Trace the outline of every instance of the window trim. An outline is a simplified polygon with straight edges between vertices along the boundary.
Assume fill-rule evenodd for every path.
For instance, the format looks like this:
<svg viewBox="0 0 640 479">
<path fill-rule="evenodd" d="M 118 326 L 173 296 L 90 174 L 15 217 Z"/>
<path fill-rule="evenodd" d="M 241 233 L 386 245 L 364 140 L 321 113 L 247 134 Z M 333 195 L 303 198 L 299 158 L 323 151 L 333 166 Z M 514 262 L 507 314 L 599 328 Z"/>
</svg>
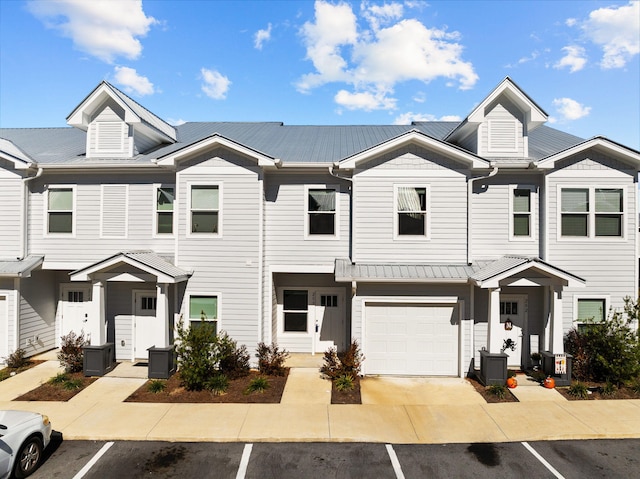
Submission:
<svg viewBox="0 0 640 479">
<path fill-rule="evenodd" d="M 521 185 L 513 184 L 509 186 L 509 241 L 520 242 L 531 242 L 536 241 L 537 237 L 536 233 L 537 227 L 537 218 L 536 214 L 538 202 L 537 187 L 534 185 Z M 516 212 L 514 209 L 515 190 L 530 190 L 529 227 L 529 235 L 515 235 L 514 226 L 515 228 L 514 220 L 516 214 L 523 214 L 520 212 Z"/>
<path fill-rule="evenodd" d="M 307 287 L 283 287 L 278 288 L 278 301 L 277 305 L 278 309 L 278 335 L 282 335 L 285 337 L 311 337 L 313 334 L 313 324 L 311 320 L 311 311 L 313 290 Z M 307 291 L 307 327 L 306 331 L 285 331 L 285 324 L 284 293 L 286 291 Z"/>
<path fill-rule="evenodd" d="M 222 182 L 189 182 L 187 185 L 187 204 L 188 206 L 187 211 L 188 219 L 186 222 L 186 236 L 193 238 L 222 238 L 223 234 L 223 186 Z M 195 186 L 209 186 L 218 188 L 218 233 L 202 233 L 192 232 L 192 188 Z"/>
<path fill-rule="evenodd" d="M 186 309 L 186 320 L 190 328 L 192 319 L 190 315 L 191 313 L 191 297 L 195 296 L 204 297 L 217 297 L 216 318 L 209 319 L 208 317 L 205 321 L 210 322 L 216 322 L 216 331 L 218 335 L 222 329 L 222 296 L 220 292 L 204 292 L 192 291 L 187 294 Z"/>
<path fill-rule="evenodd" d="M 176 235 L 177 221 L 177 217 L 176 213 L 177 207 L 177 189 L 175 184 L 167 183 L 155 183 L 153 186 L 153 192 L 152 203 L 154 212 L 153 219 L 153 223 L 152 236 L 155 238 L 172 238 Z M 157 208 L 157 194 L 159 188 L 173 188 L 174 192 L 174 197 L 172 213 L 172 233 L 158 233 L 158 215 L 159 211 Z"/>
<path fill-rule="evenodd" d="M 431 189 L 429 184 L 423 183 L 397 183 L 393 185 L 393 240 L 402 241 L 427 241 L 431 239 Z M 400 188 L 407 188 L 425 188 L 426 201 L 425 210 L 425 235 L 399 235 L 399 228 L 398 193 Z"/>
<path fill-rule="evenodd" d="M 51 184 L 46 186 L 44 204 L 45 202 L 43 228 L 43 236 L 48 237 L 76 237 L 77 217 L 77 204 L 76 185 L 64 184 Z M 58 189 L 72 189 L 72 195 L 72 230 L 70 233 L 62 232 L 49 232 L 49 213 L 51 212 L 49 208 L 49 191 Z"/>
<path fill-rule="evenodd" d="M 575 184 L 558 184 L 556 194 L 556 233 L 557 241 L 562 242 L 582 242 L 586 241 L 611 242 L 627 241 L 628 201 L 627 185 L 621 185 L 601 184 L 595 185 Z M 623 209 L 621 213 L 621 236 L 595 236 L 596 221 L 595 200 L 595 189 L 610 189 L 622 191 L 622 201 Z M 589 211 L 583 214 L 587 214 L 587 236 L 562 236 L 562 191 L 565 189 L 584 189 L 588 190 Z"/>
<path fill-rule="evenodd" d="M 591 324 L 583 321 L 581 321 L 577 318 L 578 314 L 578 303 L 580 299 L 589 300 L 604 300 L 603 322 L 607 319 L 607 315 L 611 304 L 610 295 L 606 294 L 578 294 L 573 296 L 573 306 L 572 323 L 576 325 Z"/>
<path fill-rule="evenodd" d="M 340 230 L 339 226 L 340 222 L 340 189 L 338 184 L 306 184 L 304 190 L 304 240 L 335 240 L 340 238 Z M 316 189 L 329 190 L 333 190 L 335 194 L 334 225 L 334 235 L 314 234 L 309 234 L 309 192 Z"/>
</svg>

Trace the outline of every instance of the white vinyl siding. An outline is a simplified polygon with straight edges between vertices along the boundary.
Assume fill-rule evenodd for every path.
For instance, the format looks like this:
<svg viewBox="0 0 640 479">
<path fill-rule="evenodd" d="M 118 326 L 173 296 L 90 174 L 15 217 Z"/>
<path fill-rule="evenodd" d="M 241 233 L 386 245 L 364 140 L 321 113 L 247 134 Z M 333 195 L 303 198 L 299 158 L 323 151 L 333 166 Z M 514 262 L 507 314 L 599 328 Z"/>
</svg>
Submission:
<svg viewBox="0 0 640 479">
<path fill-rule="evenodd" d="M 128 226 L 128 185 L 101 185 L 101 208 L 100 212 L 101 218 L 101 229 L 100 234 L 102 238 L 126 238 Z"/>
<path fill-rule="evenodd" d="M 490 111 L 485 115 L 485 122 L 478 127 L 479 143 L 478 153 L 482 156 L 500 158 L 512 157 L 523 158 L 528 156 L 527 136 L 524 113 L 505 96 L 501 96 L 494 105 L 489 107 Z"/>
<path fill-rule="evenodd" d="M 20 240 L 22 233 L 22 221 L 23 196 L 23 183 L 20 177 L 0 167 L 0 215 L 2 227 L 0 229 L 0 245 L 2 245 L 2 256 L 10 258 L 13 257 L 18 257 L 22 255 Z"/>
<path fill-rule="evenodd" d="M 24 348 L 28 356 L 52 349 L 56 346 L 55 329 L 55 306 L 57 302 L 57 285 L 52 271 L 34 271 L 30 278 L 20 279 L 19 322 L 18 347 Z"/>
</svg>

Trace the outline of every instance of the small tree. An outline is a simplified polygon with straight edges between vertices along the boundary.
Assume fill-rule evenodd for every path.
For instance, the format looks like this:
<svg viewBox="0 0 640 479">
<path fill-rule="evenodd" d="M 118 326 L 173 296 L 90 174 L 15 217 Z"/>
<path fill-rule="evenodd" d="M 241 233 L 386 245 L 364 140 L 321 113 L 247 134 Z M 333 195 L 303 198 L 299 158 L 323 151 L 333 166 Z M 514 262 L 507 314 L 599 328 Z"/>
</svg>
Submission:
<svg viewBox="0 0 640 479">
<path fill-rule="evenodd" d="M 324 363 L 320 370 L 322 374 L 331 379 L 335 379 L 342 376 L 349 376 L 354 378 L 360 374 L 362 363 L 365 359 L 356 340 L 352 340 L 346 351 L 342 353 L 338 353 L 336 348 L 329 348 L 324 355 Z"/>
<path fill-rule="evenodd" d="M 289 353 L 284 349 L 279 348 L 276 343 L 268 345 L 261 341 L 258 345 L 256 357 L 258 358 L 258 367 L 261 374 L 280 376 L 286 375 L 285 360 L 289 357 Z"/>
<path fill-rule="evenodd" d="M 636 377 L 640 374 L 640 340 L 638 335 L 637 324 L 640 310 L 638 303 L 627 297 L 622 311 L 610 310 L 607 319 L 602 322 L 591 322 L 581 329 L 572 329 L 565 338 L 565 349 L 574 356 L 574 370 L 576 378 L 585 381 L 591 380 L 601 382 L 609 381 L 618 385 Z"/>
<path fill-rule="evenodd" d="M 57 355 L 58 360 L 67 373 L 81 372 L 84 366 L 83 361 L 84 354 L 83 347 L 89 344 L 89 339 L 85 335 L 83 331 L 78 335 L 73 331 L 70 331 L 67 335 L 61 336 L 61 345 L 60 350 Z"/>
<path fill-rule="evenodd" d="M 229 337 L 226 332 L 221 331 L 216 338 L 215 351 L 216 361 L 219 372 L 230 379 L 234 379 L 248 375 L 250 370 L 250 355 L 245 345 L 238 346 L 236 341 Z"/>
<path fill-rule="evenodd" d="M 214 345 L 215 343 L 215 329 L 214 325 L 203 319 L 198 323 L 185 327 L 182 316 L 177 324 L 177 335 L 176 350 L 178 358 L 178 367 L 180 371 L 183 386 L 188 390 L 201 390 L 205 389 L 209 378 L 215 373 Z"/>
</svg>

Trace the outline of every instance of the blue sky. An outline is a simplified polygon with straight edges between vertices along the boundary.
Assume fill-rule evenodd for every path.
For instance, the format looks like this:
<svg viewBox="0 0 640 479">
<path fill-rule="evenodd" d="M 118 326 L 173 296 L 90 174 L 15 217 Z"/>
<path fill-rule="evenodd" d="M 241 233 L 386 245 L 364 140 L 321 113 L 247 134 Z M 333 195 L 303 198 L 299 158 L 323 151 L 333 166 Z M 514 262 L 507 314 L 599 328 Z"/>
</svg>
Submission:
<svg viewBox="0 0 640 479">
<path fill-rule="evenodd" d="M 109 81 L 156 114 L 174 124 L 186 121 L 280 121 L 286 124 L 391 124 L 422 120 L 462 120 L 505 76 L 509 76 L 551 116 L 549 125 L 585 138 L 601 134 L 640 151 L 640 1 L 372 1 L 350 2 L 322 1 L 216 1 L 58 0 L 32 1 L 4 0 L 0 2 L 0 127 L 64 127 L 66 117 L 102 79 Z"/>
</svg>

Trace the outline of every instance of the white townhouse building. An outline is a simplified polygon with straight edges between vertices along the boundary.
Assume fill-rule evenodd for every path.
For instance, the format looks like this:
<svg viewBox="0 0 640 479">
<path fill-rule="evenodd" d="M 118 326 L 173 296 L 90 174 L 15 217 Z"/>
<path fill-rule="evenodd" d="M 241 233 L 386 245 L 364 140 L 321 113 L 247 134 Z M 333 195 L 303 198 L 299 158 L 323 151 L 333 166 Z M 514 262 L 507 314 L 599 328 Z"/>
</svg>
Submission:
<svg viewBox="0 0 640 479">
<path fill-rule="evenodd" d="M 177 320 L 196 323 L 204 318 L 253 351 L 259 341 L 274 342 L 292 352 L 322 353 L 331 345 L 343 350 L 352 338 L 358 340 L 365 356 L 364 374 L 463 376 L 479 364 L 479 350 L 508 354 L 508 366 L 528 367 L 531 352 L 563 353 L 563 334 L 583 319 L 604 319 L 609 309 L 622 307 L 624 297 L 638 295 L 638 190 L 639 152 L 604 137 L 582 139 L 545 125 L 548 115 L 509 78 L 505 78 L 463 121 L 366 126 L 290 126 L 279 123 L 192 122 L 173 127 L 107 82 L 102 82 L 69 114 L 66 128 L 0 129 L 0 358 L 21 347 L 30 355 L 57 347 L 63 333 L 84 330 L 94 345 L 113 343 L 117 360 L 145 359 L 149 346 L 171 346 Z"/>
</svg>

